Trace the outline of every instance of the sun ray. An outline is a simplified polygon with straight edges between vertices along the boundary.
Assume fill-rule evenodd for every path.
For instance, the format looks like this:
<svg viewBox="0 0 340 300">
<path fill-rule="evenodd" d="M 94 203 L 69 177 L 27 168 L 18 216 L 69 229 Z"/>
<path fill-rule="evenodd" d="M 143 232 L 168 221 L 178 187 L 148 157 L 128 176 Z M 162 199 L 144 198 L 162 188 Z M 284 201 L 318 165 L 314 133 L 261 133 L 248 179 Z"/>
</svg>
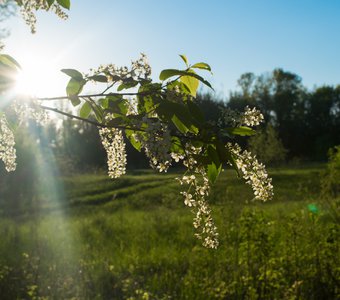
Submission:
<svg viewBox="0 0 340 300">
<path fill-rule="evenodd" d="M 14 90 L 16 94 L 22 94 L 30 96 L 35 96 L 39 97 L 44 96 L 51 96 L 60 93 L 60 79 L 58 75 L 59 69 L 54 61 L 49 60 L 42 58 L 37 59 L 37 57 L 32 56 L 23 60 L 21 64 L 23 69 L 19 71 L 16 80 L 16 84 Z"/>
</svg>

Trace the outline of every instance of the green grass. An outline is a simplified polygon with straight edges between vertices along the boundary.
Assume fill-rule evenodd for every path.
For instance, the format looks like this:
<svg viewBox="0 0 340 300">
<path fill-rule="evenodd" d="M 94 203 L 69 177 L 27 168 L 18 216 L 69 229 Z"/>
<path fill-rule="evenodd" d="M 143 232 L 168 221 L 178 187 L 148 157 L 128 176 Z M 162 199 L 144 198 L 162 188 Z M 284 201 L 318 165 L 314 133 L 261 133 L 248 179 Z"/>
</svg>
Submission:
<svg viewBox="0 0 340 300">
<path fill-rule="evenodd" d="M 245 185 L 230 171 L 224 172 L 214 187 L 209 200 L 219 229 L 221 246 L 216 250 L 204 249 L 194 235 L 191 211 L 184 206 L 175 177 L 176 173 L 160 175 L 149 172 L 132 173 L 116 180 L 111 180 L 105 175 L 81 175 L 59 179 L 65 190 L 58 203 L 48 198 L 42 199 L 36 198 L 12 215 L 3 212 L 0 222 L 0 299 L 261 299 L 333 299 L 340 297 L 339 234 L 339 224 L 335 223 L 325 204 L 319 200 L 320 167 L 311 167 L 306 169 L 286 168 L 271 170 L 275 191 L 275 199 L 267 203 L 252 202 L 251 189 Z M 309 212 L 307 206 L 314 202 L 320 211 L 317 215 Z"/>
</svg>

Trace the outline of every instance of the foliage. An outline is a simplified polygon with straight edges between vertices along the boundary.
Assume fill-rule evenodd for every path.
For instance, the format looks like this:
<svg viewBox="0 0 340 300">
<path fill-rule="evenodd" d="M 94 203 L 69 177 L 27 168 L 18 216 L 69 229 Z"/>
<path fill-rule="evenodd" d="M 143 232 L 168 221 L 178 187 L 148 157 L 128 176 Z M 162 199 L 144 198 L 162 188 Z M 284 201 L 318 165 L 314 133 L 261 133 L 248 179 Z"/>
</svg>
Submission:
<svg viewBox="0 0 340 300">
<path fill-rule="evenodd" d="M 328 207 L 332 213 L 332 215 L 337 222 L 340 222 L 340 216 L 339 212 L 340 204 L 340 145 L 330 149 L 329 152 L 329 162 L 327 163 L 327 167 L 322 177 L 321 182 L 321 196 L 325 203 Z"/>
<path fill-rule="evenodd" d="M 329 162 L 328 162 L 325 176 L 323 176 L 322 185 L 322 191 L 325 197 L 327 195 L 330 197 L 335 198 L 339 196 L 340 194 L 340 146 L 336 146 L 336 147 L 330 149 L 329 152 Z"/>
<path fill-rule="evenodd" d="M 282 163 L 285 159 L 287 151 L 284 147 L 280 139 L 279 139 L 276 131 L 272 125 L 268 123 L 266 127 L 255 135 L 249 139 L 248 143 L 250 151 L 256 155 L 259 159 L 261 161 L 266 164 L 273 165 Z"/>
</svg>

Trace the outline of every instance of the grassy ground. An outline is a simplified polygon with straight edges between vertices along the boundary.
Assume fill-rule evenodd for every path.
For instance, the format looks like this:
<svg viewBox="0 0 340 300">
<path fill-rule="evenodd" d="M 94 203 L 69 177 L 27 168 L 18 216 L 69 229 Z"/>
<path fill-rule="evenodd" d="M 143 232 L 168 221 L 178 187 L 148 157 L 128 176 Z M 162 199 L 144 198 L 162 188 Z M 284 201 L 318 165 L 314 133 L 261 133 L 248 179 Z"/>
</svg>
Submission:
<svg viewBox="0 0 340 300">
<path fill-rule="evenodd" d="M 205 250 L 193 236 L 191 211 L 183 205 L 177 182 L 173 180 L 178 174 L 157 175 L 151 172 L 137 172 L 112 181 L 105 175 L 84 174 L 60 179 L 57 197 L 34 197 L 21 209 L 8 213 L 3 209 L 0 221 L 0 299 L 262 299 L 335 299 L 340 296 L 340 283 L 339 226 L 325 204 L 319 200 L 320 167 L 311 167 L 302 169 L 284 168 L 271 170 L 275 191 L 275 199 L 269 203 L 253 203 L 251 190 L 235 177 L 231 171 L 224 172 L 212 191 L 210 199 L 220 234 L 220 247 L 216 250 Z"/>
</svg>

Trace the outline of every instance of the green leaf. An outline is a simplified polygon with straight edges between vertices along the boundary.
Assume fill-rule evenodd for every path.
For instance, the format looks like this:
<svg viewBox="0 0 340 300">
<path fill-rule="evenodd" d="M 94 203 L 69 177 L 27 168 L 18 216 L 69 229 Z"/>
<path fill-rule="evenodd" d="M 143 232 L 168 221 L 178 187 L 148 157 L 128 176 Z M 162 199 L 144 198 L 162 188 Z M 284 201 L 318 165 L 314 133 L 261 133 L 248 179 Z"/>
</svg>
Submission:
<svg viewBox="0 0 340 300">
<path fill-rule="evenodd" d="M 103 112 L 102 108 L 98 105 L 90 98 L 91 102 L 87 102 L 90 104 L 93 111 L 98 122 L 101 123 L 102 123 L 103 119 Z"/>
<path fill-rule="evenodd" d="M 221 171 L 222 167 L 222 165 L 220 165 L 217 167 L 213 161 L 212 163 L 207 166 L 207 174 L 209 181 L 213 184 L 215 183 Z"/>
<path fill-rule="evenodd" d="M 176 76 L 189 76 L 193 77 L 197 79 L 212 89 L 213 89 L 210 83 L 203 78 L 197 74 L 192 72 L 193 71 L 184 71 L 173 69 L 166 69 L 162 71 L 161 72 L 159 78 L 159 79 L 163 81 L 166 80 L 171 77 Z"/>
<path fill-rule="evenodd" d="M 211 72 L 211 68 L 208 64 L 201 62 L 199 63 L 197 63 L 192 66 L 191 67 L 191 68 L 195 68 L 207 70 Z"/>
<path fill-rule="evenodd" d="M 66 92 L 68 96 L 71 100 L 73 105 L 75 106 L 79 104 L 78 101 L 73 102 L 71 98 L 75 99 L 74 95 L 75 96 L 77 96 L 82 90 L 85 83 L 85 80 L 79 81 L 73 78 L 71 78 L 66 88 Z M 73 103 L 77 103 L 76 105 Z"/>
<path fill-rule="evenodd" d="M 95 116 L 97 121 L 100 123 L 104 122 L 103 121 L 103 114 L 101 110 L 96 106 L 92 106 L 92 108 L 94 112 L 94 116 Z"/>
<path fill-rule="evenodd" d="M 192 156 L 198 163 L 198 165 L 202 165 L 206 167 L 207 168 L 210 163 L 211 165 L 211 161 L 208 156 L 200 154 L 193 154 Z"/>
<path fill-rule="evenodd" d="M 162 71 L 161 72 L 159 76 L 159 79 L 163 81 L 166 80 L 171 77 L 178 75 L 183 75 L 182 72 L 184 72 L 179 70 L 173 69 L 166 69 Z"/>
<path fill-rule="evenodd" d="M 210 83 L 206 80 L 197 74 L 196 73 L 186 72 L 186 75 L 191 76 L 196 78 L 207 86 L 213 90 L 213 89 Z"/>
<path fill-rule="evenodd" d="M 134 81 L 134 80 L 131 82 L 122 83 L 122 84 L 118 86 L 117 91 L 123 91 L 121 90 L 132 88 L 136 86 L 137 84 L 138 86 L 138 81 Z"/>
<path fill-rule="evenodd" d="M 188 61 L 186 56 L 182 54 L 178 55 L 180 56 L 188 68 Z"/>
<path fill-rule="evenodd" d="M 181 82 L 186 85 L 186 86 L 190 92 L 190 94 L 194 97 L 196 97 L 197 90 L 199 85 L 199 81 L 198 79 L 191 76 L 182 76 L 180 79 Z"/>
<path fill-rule="evenodd" d="M 98 104 L 104 109 L 107 109 L 109 107 L 109 103 L 108 98 L 102 98 L 98 100 Z"/>
<path fill-rule="evenodd" d="M 178 115 L 173 115 L 172 119 L 171 119 L 173 123 L 181 133 L 187 133 L 189 131 L 188 127 L 184 124 L 183 123 L 177 116 Z"/>
<path fill-rule="evenodd" d="M 167 89 L 168 91 L 172 91 L 176 89 L 177 86 L 180 91 L 181 93 L 186 94 L 190 94 L 190 91 L 188 87 L 183 83 L 179 81 L 172 81 L 167 84 Z M 174 93 L 169 93 L 167 96 L 168 99 L 172 99 L 171 98 L 173 94 Z"/>
<path fill-rule="evenodd" d="M 171 139 L 171 144 L 170 151 L 174 153 L 184 154 L 183 146 L 182 145 L 181 140 L 177 137 L 172 136 Z"/>
<path fill-rule="evenodd" d="M 196 120 L 200 123 L 204 123 L 205 121 L 204 115 L 199 107 L 195 102 L 191 101 L 187 101 L 187 105 L 190 113 L 193 117 Z"/>
<path fill-rule="evenodd" d="M 132 130 L 126 129 L 125 132 L 126 136 L 130 142 L 133 147 L 138 151 L 141 152 L 142 145 L 140 141 L 138 141 L 135 139 L 133 134 L 136 133 Z"/>
<path fill-rule="evenodd" d="M 0 54 L 0 63 L 1 63 L 10 67 L 14 69 L 21 69 L 21 67 L 17 61 L 11 56 L 6 54 Z"/>
<path fill-rule="evenodd" d="M 80 117 L 85 118 L 85 119 L 88 118 L 91 112 L 92 108 L 89 102 L 85 102 L 82 106 L 79 113 Z"/>
<path fill-rule="evenodd" d="M 108 81 L 106 76 L 104 75 L 94 75 L 87 78 L 94 81 L 106 83 Z"/>
<path fill-rule="evenodd" d="M 210 159 L 216 166 L 220 166 L 221 164 L 217 150 L 211 145 L 209 145 L 207 151 L 207 153 Z"/>
<path fill-rule="evenodd" d="M 141 113 L 148 113 L 152 111 L 155 107 L 154 100 L 153 102 L 153 97 L 149 96 L 141 96 L 139 97 L 138 98 L 138 112 Z"/>
<path fill-rule="evenodd" d="M 117 117 L 113 119 L 108 122 L 107 124 L 109 127 L 113 127 L 113 128 L 115 127 L 124 125 L 124 121 L 123 118 L 119 117 Z"/>
<path fill-rule="evenodd" d="M 70 98 L 68 99 L 70 99 L 73 106 L 78 106 L 81 102 L 81 101 L 77 95 L 72 95 L 68 97 Z"/>
<path fill-rule="evenodd" d="M 78 71 L 74 69 L 62 69 L 61 72 L 62 72 L 74 79 L 79 80 L 77 81 L 83 80 L 83 75 Z"/>
<path fill-rule="evenodd" d="M 223 129 L 229 134 L 243 136 L 251 136 L 255 134 L 256 132 L 256 131 L 248 127 L 244 126 L 239 126 L 241 127 L 230 128 L 232 127 Z"/>
<path fill-rule="evenodd" d="M 218 152 L 219 159 L 221 162 L 222 163 L 228 163 L 229 161 L 228 151 L 227 150 L 225 146 L 221 141 L 217 140 L 216 139 L 215 143 L 217 154 Z"/>
<path fill-rule="evenodd" d="M 7 90 L 11 88 L 15 85 L 16 81 L 16 77 L 18 72 L 18 70 L 20 67 L 18 63 L 11 57 L 11 56 L 4 54 L 0 55 L 0 93 Z"/>
<path fill-rule="evenodd" d="M 125 116 L 127 114 L 128 110 L 128 104 L 126 99 L 122 99 L 116 103 L 118 109 L 118 113 Z"/>
<path fill-rule="evenodd" d="M 101 106 L 105 109 L 115 114 L 124 115 L 124 117 L 127 113 L 128 109 L 128 104 L 126 99 L 119 95 L 108 95 L 105 99 L 101 99 L 100 102 Z"/>
<path fill-rule="evenodd" d="M 185 133 L 189 131 L 196 134 L 200 131 L 196 125 L 197 122 L 193 119 L 188 110 L 186 106 L 173 102 L 163 99 L 155 108 L 156 111 L 160 118 L 168 122 L 172 122 L 177 128 L 177 129 L 183 133 Z"/>
<path fill-rule="evenodd" d="M 58 5 L 59 4 L 66 9 L 68 9 L 69 11 L 70 7 L 70 0 L 57 0 Z"/>
<path fill-rule="evenodd" d="M 108 95 L 105 99 L 107 100 L 108 106 L 109 107 L 110 107 L 114 106 L 117 101 L 122 101 L 123 99 L 121 95 L 116 95 L 112 94 L 114 95 Z"/>
</svg>

